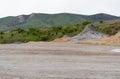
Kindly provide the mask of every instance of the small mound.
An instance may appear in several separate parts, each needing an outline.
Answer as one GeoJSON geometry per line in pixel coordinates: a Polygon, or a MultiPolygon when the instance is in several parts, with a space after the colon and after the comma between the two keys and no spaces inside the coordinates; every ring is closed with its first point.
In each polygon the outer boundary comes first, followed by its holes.
{"type": "Polygon", "coordinates": [[[57,38],[52,42],[66,42],[70,41],[68,36],[66,35],[65,35],[61,38],[57,38]]]}
{"type": "Polygon", "coordinates": [[[75,41],[83,40],[96,39],[103,37],[106,37],[108,35],[98,32],[97,30],[93,24],[88,24],[90,25],[87,25],[85,29],[79,34],[71,38],[71,40],[77,40],[75,41]]]}

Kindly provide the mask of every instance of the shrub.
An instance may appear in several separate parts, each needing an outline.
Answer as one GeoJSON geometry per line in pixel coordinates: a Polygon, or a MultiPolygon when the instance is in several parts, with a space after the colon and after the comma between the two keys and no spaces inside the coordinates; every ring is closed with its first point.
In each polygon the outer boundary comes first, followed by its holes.
{"type": "Polygon", "coordinates": [[[100,19],[99,23],[103,23],[102,19],[101,21],[100,19]]]}
{"type": "Polygon", "coordinates": [[[91,23],[92,22],[88,20],[84,20],[86,21],[83,21],[82,25],[87,25],[91,23]]]}

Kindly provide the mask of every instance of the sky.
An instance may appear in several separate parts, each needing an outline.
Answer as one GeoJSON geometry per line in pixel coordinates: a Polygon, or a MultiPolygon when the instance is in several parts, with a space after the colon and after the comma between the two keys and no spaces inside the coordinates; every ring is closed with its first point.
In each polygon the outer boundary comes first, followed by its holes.
{"type": "Polygon", "coordinates": [[[90,15],[100,13],[105,13],[114,15],[119,16],[120,16],[120,0],[0,0],[0,17],[13,16],[21,15],[23,14],[40,13],[46,13],[50,14],[61,13],[72,13],[79,14],[90,15]]]}

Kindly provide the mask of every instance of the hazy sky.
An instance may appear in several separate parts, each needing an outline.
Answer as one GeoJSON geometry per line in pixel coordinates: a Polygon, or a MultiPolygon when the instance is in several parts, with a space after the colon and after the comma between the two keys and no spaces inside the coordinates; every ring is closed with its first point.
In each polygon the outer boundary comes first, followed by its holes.
{"type": "Polygon", "coordinates": [[[106,13],[114,15],[120,16],[120,0],[0,0],[0,17],[10,16],[14,16],[23,14],[38,13],[60,13],[67,12],[81,14],[85,14],[89,15],[99,13],[106,13]]]}

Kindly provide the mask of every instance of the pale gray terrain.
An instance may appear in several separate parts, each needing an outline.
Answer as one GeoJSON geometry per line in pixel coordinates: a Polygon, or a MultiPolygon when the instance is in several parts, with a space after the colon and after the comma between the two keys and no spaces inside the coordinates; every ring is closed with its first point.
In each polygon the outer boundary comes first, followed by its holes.
{"type": "Polygon", "coordinates": [[[110,50],[116,49],[120,49],[120,47],[110,46],[106,46],[90,45],[82,44],[66,43],[62,43],[52,42],[50,43],[46,42],[42,42],[38,43],[34,43],[18,44],[6,44],[0,45],[0,79],[120,79],[120,52],[113,52],[110,50]]]}
{"type": "Polygon", "coordinates": [[[108,35],[105,34],[98,31],[97,30],[93,24],[88,24],[81,33],[77,35],[70,38],[70,40],[78,41],[92,39],[98,39],[103,37],[107,37],[108,35]]]}

